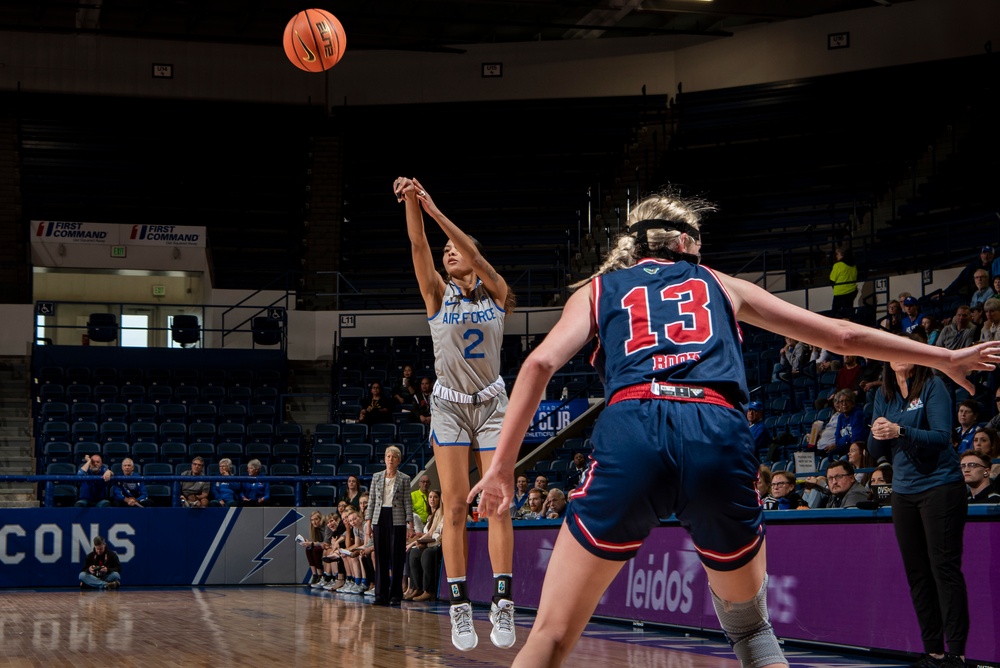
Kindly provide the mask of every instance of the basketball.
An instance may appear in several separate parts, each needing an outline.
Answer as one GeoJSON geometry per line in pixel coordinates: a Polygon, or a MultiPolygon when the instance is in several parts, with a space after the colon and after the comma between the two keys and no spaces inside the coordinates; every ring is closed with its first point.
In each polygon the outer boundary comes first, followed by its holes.
{"type": "Polygon", "coordinates": [[[296,14],[288,23],[284,32],[283,43],[285,54],[294,65],[307,72],[320,72],[330,69],[339,62],[346,48],[346,36],[340,21],[330,12],[320,9],[307,9],[296,14]]]}

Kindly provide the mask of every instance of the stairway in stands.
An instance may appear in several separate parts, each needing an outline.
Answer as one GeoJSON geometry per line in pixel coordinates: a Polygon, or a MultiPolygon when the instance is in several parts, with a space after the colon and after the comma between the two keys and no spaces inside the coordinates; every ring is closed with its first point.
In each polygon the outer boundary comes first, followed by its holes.
{"type": "MultiPolygon", "coordinates": [[[[0,471],[5,475],[32,475],[35,471],[35,462],[31,423],[30,386],[29,360],[25,357],[1,357],[0,362],[0,471]]],[[[23,507],[38,507],[35,491],[35,485],[27,483],[0,483],[0,508],[23,507]]]]}
{"type": "Polygon", "coordinates": [[[308,455],[311,450],[312,438],[317,424],[331,423],[331,373],[330,362],[326,361],[309,362],[303,361],[289,362],[288,379],[288,394],[284,404],[284,420],[294,422],[301,426],[303,435],[301,466],[310,461],[308,455]]]}

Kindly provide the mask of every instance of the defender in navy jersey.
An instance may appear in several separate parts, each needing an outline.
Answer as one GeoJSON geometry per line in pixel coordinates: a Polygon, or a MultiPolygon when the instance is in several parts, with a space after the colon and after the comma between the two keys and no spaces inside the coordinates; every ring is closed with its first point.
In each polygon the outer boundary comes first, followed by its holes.
{"type": "MultiPolygon", "coordinates": [[[[483,257],[476,243],[440,211],[417,180],[401,177],[393,184],[397,198],[406,203],[406,218],[415,272],[426,306],[434,350],[436,379],[431,399],[431,436],[448,529],[442,535],[442,548],[451,601],[452,640],[455,647],[466,652],[477,646],[478,638],[472,620],[472,609],[465,588],[467,546],[466,523],[468,509],[465,500],[470,488],[469,459],[470,449],[480,472],[487,470],[496,448],[508,401],[500,370],[500,353],[505,317],[513,306],[514,296],[504,280],[483,257]],[[444,249],[445,280],[437,273],[424,228],[421,208],[436,221],[449,239],[444,249]]],[[[493,625],[491,640],[498,647],[507,648],[515,644],[514,607],[511,596],[513,537],[510,513],[489,522],[490,553],[494,575],[494,594],[489,617],[493,625]]],[[[507,483],[513,488],[513,475],[507,483]]]]}
{"type": "Polygon", "coordinates": [[[689,531],[706,573],[717,615],[743,667],[761,668],[787,665],[766,615],[766,546],[762,512],[755,487],[757,468],[752,437],[740,404],[747,399],[736,318],[838,353],[892,360],[916,361],[938,368],[968,390],[967,372],[1000,362],[1000,344],[950,351],[906,340],[844,321],[828,319],[784,302],[755,285],[700,267],[700,217],[712,205],[664,193],[645,198],[630,213],[628,231],[620,237],[587,289],[580,289],[569,299],[559,322],[522,365],[493,464],[467,498],[481,494],[479,514],[500,518],[509,513],[510,482],[522,440],[552,375],[596,335],[599,345],[597,362],[605,371],[607,405],[593,431],[594,450],[581,485],[574,490],[549,563],[559,565],[546,571],[537,619],[513,666],[555,666],[565,661],[605,591],[660,519],[675,514],[689,531]]]}

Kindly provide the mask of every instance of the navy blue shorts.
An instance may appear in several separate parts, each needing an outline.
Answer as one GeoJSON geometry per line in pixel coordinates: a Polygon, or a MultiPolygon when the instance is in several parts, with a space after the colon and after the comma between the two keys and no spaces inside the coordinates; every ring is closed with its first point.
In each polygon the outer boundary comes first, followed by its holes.
{"type": "Polygon", "coordinates": [[[675,514],[691,535],[702,562],[712,570],[729,571],[746,565],[759,551],[765,533],[762,509],[756,487],[758,464],[746,416],[738,410],[713,404],[663,399],[632,399],[610,404],[600,416],[592,436],[594,447],[584,482],[571,493],[566,519],[570,530],[584,548],[605,560],[626,560],[634,556],[651,529],[659,525],[661,519],[675,514]]]}

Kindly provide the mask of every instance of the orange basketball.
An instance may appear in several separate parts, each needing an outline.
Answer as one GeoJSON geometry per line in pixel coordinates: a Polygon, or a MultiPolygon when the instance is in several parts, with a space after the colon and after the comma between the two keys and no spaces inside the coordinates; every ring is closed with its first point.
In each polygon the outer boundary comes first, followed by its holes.
{"type": "Polygon", "coordinates": [[[320,9],[307,9],[296,14],[288,23],[284,31],[283,44],[286,56],[296,67],[309,72],[320,72],[330,69],[339,62],[346,48],[346,36],[340,21],[330,12],[320,9]]]}

